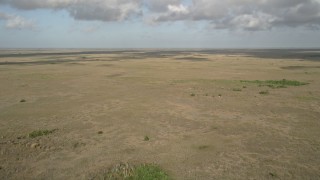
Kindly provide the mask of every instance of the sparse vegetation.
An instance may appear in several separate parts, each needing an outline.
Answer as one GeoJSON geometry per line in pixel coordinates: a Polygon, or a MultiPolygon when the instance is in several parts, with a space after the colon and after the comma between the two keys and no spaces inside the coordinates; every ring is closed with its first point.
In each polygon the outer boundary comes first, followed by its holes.
{"type": "Polygon", "coordinates": [[[278,176],[274,173],[270,172],[269,175],[274,178],[275,177],[276,177],[278,176]]]}
{"type": "Polygon", "coordinates": [[[287,86],[281,85],[276,85],[270,84],[265,86],[269,87],[273,89],[278,88],[287,88],[287,86]]]}
{"type": "Polygon", "coordinates": [[[211,129],[213,130],[217,130],[219,128],[215,126],[212,126],[211,129]]]}
{"type": "Polygon", "coordinates": [[[25,99],[21,99],[20,102],[26,102],[26,100],[25,99]]]}
{"type": "Polygon", "coordinates": [[[121,163],[119,164],[118,164],[112,168],[108,170],[109,171],[105,174],[103,179],[117,180],[120,179],[128,179],[133,176],[134,172],[134,166],[130,165],[127,163],[121,163]]]}
{"type": "Polygon", "coordinates": [[[300,86],[309,84],[309,83],[297,81],[295,80],[289,80],[284,79],[280,80],[268,80],[264,81],[258,80],[250,81],[246,80],[242,80],[239,82],[246,83],[253,83],[258,84],[259,87],[266,86],[272,88],[286,88],[288,86],[300,86]]]}
{"type": "Polygon", "coordinates": [[[49,179],[55,176],[60,179],[190,179],[280,179],[316,179],[320,174],[318,166],[320,162],[319,122],[320,84],[320,68],[281,70],[281,66],[319,66],[315,59],[310,60],[303,58],[310,50],[304,50],[300,53],[296,50],[222,50],[187,50],[164,50],[148,49],[144,50],[64,49],[44,50],[4,50],[0,52],[0,62],[1,85],[0,96],[0,125],[0,179],[15,179],[23,177],[31,177],[35,179],[49,179]],[[210,60],[205,62],[186,62],[173,59],[189,56],[201,56],[210,60]],[[296,80],[310,84],[297,87],[286,85],[287,80],[296,80]],[[257,82],[240,82],[240,80],[261,80],[257,82]],[[231,56],[224,60],[223,53],[227,53],[231,56]],[[278,80],[282,83],[270,82],[265,80],[278,80]],[[17,58],[15,52],[24,53],[17,58]],[[158,178],[155,174],[168,174],[158,178]],[[48,132],[55,128],[59,128],[56,132],[48,132]],[[160,170],[153,170],[155,165],[160,170]],[[139,176],[136,170],[140,167],[139,176]],[[51,62],[57,64],[52,67],[51,62]]]}
{"type": "Polygon", "coordinates": [[[236,91],[242,91],[242,89],[238,88],[234,88],[231,90],[236,91]]]}
{"type": "Polygon", "coordinates": [[[260,91],[259,94],[264,95],[270,94],[269,93],[269,91],[267,90],[263,91],[260,91]]]}
{"type": "Polygon", "coordinates": [[[199,150],[206,149],[210,147],[207,145],[202,145],[198,147],[199,150]]]}
{"type": "Polygon", "coordinates": [[[77,148],[79,146],[79,142],[77,142],[73,144],[73,148],[77,148]]]}
{"type": "Polygon", "coordinates": [[[87,144],[80,142],[76,142],[73,144],[73,148],[77,148],[81,146],[85,146],[87,144]]]}
{"type": "Polygon", "coordinates": [[[30,133],[29,132],[29,137],[32,138],[36,138],[36,137],[48,135],[56,131],[58,129],[54,129],[52,130],[37,130],[30,133]]]}
{"type": "Polygon", "coordinates": [[[17,139],[25,139],[27,137],[25,136],[18,136],[17,139]]]}
{"type": "Polygon", "coordinates": [[[146,165],[141,165],[135,168],[134,171],[133,176],[128,179],[135,180],[168,180],[169,178],[169,177],[161,168],[156,165],[150,165],[144,164],[146,165]]]}
{"type": "Polygon", "coordinates": [[[113,168],[108,171],[105,176],[104,179],[109,179],[116,180],[120,179],[129,180],[168,180],[169,178],[168,174],[163,171],[159,166],[152,164],[146,164],[135,166],[130,165],[127,163],[120,163],[113,168]]]}

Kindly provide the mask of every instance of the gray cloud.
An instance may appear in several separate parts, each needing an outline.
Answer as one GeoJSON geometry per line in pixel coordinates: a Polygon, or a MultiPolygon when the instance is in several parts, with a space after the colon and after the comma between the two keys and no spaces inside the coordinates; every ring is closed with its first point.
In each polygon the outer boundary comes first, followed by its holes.
{"type": "Polygon", "coordinates": [[[32,21],[20,16],[16,15],[9,14],[0,12],[0,20],[4,20],[5,22],[5,28],[10,29],[34,29],[35,27],[35,23],[32,21]]]}
{"type": "Polygon", "coordinates": [[[222,29],[241,29],[253,31],[260,30],[267,30],[272,28],[281,26],[294,27],[319,27],[320,23],[320,0],[222,0],[192,0],[191,2],[184,0],[94,0],[90,1],[84,0],[0,0],[0,3],[9,5],[16,8],[28,10],[37,9],[57,9],[66,10],[74,18],[80,20],[117,21],[121,21],[129,19],[132,17],[141,16],[145,19],[154,23],[181,21],[207,21],[211,28],[222,29]],[[143,10],[145,13],[142,15],[143,10]]]}
{"type": "Polygon", "coordinates": [[[83,0],[1,0],[0,3],[9,5],[16,8],[25,10],[42,9],[67,10],[72,17],[78,20],[87,20],[110,21],[120,21],[125,20],[135,15],[141,15],[141,0],[89,0],[91,1],[83,0]]]}
{"type": "Polygon", "coordinates": [[[152,12],[163,12],[167,11],[168,7],[168,5],[177,5],[181,4],[181,0],[145,0],[144,3],[145,6],[152,12]]]}
{"type": "Polygon", "coordinates": [[[46,8],[50,8],[48,9],[54,8],[58,9],[60,8],[64,8],[70,5],[72,3],[70,2],[75,2],[75,0],[0,0],[0,3],[7,4],[8,4],[19,9],[23,9],[28,10],[46,8]]]}
{"type": "Polygon", "coordinates": [[[125,0],[119,1],[112,0],[107,1],[101,0],[96,0],[94,1],[85,1],[74,3],[67,8],[67,11],[69,11],[70,15],[76,19],[81,20],[89,20],[112,21],[120,21],[128,19],[132,16],[137,15],[141,15],[140,4],[138,0],[134,1],[123,1],[125,0]]]}
{"type": "Polygon", "coordinates": [[[234,29],[257,30],[265,30],[277,26],[289,26],[293,27],[304,26],[320,26],[320,0],[226,0],[222,1],[218,0],[193,0],[193,4],[184,8],[188,9],[184,13],[172,11],[167,7],[167,11],[160,14],[155,14],[153,18],[153,22],[174,21],[180,20],[199,21],[210,21],[211,27],[219,29],[234,29]]]}

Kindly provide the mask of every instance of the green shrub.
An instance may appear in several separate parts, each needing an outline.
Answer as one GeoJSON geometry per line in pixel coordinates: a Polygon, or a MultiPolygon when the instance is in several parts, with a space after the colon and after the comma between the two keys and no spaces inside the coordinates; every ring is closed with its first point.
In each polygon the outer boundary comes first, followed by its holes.
{"type": "Polygon", "coordinates": [[[29,134],[30,139],[31,138],[35,138],[41,136],[47,135],[52,133],[58,129],[54,129],[52,130],[37,130],[30,133],[29,134]]]}

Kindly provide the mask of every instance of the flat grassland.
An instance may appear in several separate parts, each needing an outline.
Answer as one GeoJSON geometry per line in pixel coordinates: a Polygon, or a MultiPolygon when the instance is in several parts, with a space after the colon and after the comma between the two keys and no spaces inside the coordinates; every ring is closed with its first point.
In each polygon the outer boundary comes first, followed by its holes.
{"type": "Polygon", "coordinates": [[[316,50],[112,50],[0,50],[0,179],[103,179],[109,169],[120,163],[138,164],[151,163],[160,167],[173,179],[320,179],[320,51],[316,50]]]}

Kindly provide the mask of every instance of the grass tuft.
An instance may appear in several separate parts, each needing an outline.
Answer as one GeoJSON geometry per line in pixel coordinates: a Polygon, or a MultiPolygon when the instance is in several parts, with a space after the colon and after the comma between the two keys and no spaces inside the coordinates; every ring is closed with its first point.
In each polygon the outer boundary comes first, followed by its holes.
{"type": "Polygon", "coordinates": [[[236,91],[242,91],[242,89],[238,88],[234,88],[231,90],[236,91]]]}
{"type": "Polygon", "coordinates": [[[155,165],[149,165],[145,164],[147,165],[141,165],[135,168],[133,175],[133,176],[128,179],[135,180],[168,180],[169,178],[169,176],[159,167],[155,165]]]}
{"type": "Polygon", "coordinates": [[[54,129],[52,130],[37,130],[30,133],[29,132],[29,137],[32,138],[36,138],[36,137],[48,135],[56,131],[58,129],[54,129]]]}
{"type": "Polygon", "coordinates": [[[21,99],[20,102],[26,102],[26,100],[25,99],[21,99]]]}
{"type": "Polygon", "coordinates": [[[201,150],[209,148],[209,146],[207,145],[202,145],[197,148],[200,150],[201,150]]]}
{"type": "Polygon", "coordinates": [[[271,172],[268,174],[272,177],[277,177],[277,174],[271,172]]]}
{"type": "Polygon", "coordinates": [[[149,141],[151,139],[147,136],[145,136],[144,139],[144,141],[149,141]]]}
{"type": "Polygon", "coordinates": [[[264,95],[270,94],[269,93],[269,91],[267,90],[265,91],[260,91],[259,94],[264,95]]]}
{"type": "Polygon", "coordinates": [[[127,163],[120,163],[106,173],[105,178],[106,179],[119,180],[117,179],[130,180],[168,180],[169,176],[158,166],[153,164],[145,164],[136,166],[132,166],[127,163]]]}

